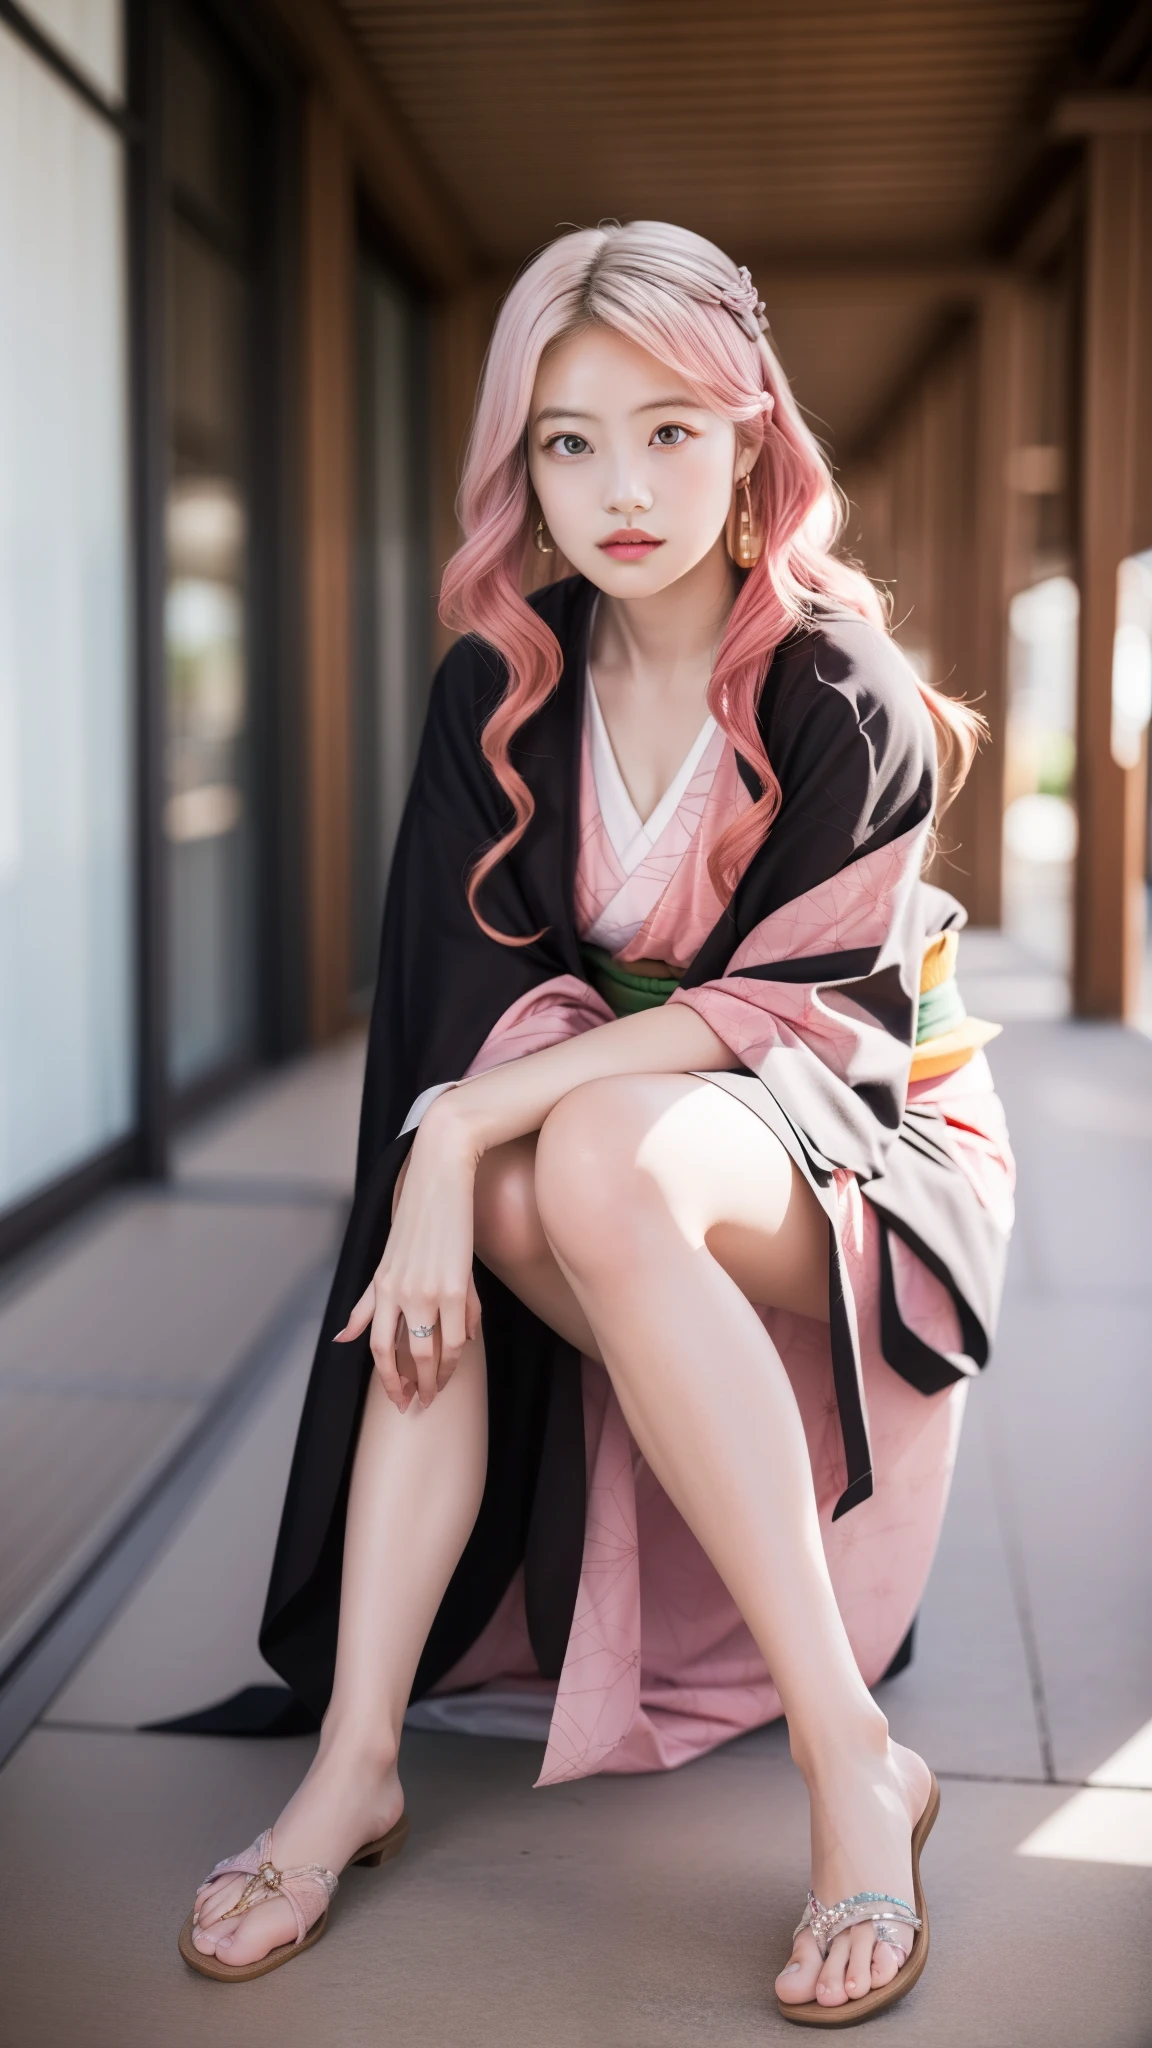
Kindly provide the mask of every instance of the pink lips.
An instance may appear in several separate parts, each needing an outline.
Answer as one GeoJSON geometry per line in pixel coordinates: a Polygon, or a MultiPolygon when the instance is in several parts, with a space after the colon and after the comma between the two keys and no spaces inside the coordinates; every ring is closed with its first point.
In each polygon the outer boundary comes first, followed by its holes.
{"type": "Polygon", "coordinates": [[[662,540],[647,534],[643,529],[618,529],[599,544],[600,550],[618,561],[639,561],[645,559],[656,549],[664,544],[662,540]]]}

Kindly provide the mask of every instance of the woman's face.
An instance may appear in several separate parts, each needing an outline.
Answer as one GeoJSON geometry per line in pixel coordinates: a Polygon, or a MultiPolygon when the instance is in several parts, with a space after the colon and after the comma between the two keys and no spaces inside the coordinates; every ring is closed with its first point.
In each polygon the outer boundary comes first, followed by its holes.
{"type": "Polygon", "coordinates": [[[589,325],[547,353],[538,368],[529,417],[529,470],[545,522],[559,549],[580,572],[609,595],[621,598],[654,596],[685,575],[722,543],[735,477],[750,467],[748,453],[739,452],[734,424],[705,408],[677,375],[655,357],[607,327],[589,325]]]}

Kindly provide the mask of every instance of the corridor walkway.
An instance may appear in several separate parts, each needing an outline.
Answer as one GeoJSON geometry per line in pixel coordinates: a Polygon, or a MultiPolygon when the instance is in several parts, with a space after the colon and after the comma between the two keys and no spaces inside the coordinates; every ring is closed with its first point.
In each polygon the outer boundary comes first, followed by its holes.
{"type": "MultiPolygon", "coordinates": [[[[139,1726],[269,1679],[254,1642],[283,1481],[319,1309],[319,1280],[293,1319],[281,1317],[258,1393],[180,1520],[111,1621],[0,1774],[0,1831],[7,1877],[0,1926],[0,2048],[311,2048],[320,2041],[346,2048],[751,2048],[794,2038],[776,2015],[770,1987],[802,1901],[806,1853],[803,1801],[780,1726],[757,1732],[675,1775],[590,1781],[535,1794],[536,1744],[412,1731],[404,1765],[414,1829],[407,1854],[387,1872],[350,1874],[323,1944],[297,1964],[253,1985],[224,1989],[188,1974],[174,1943],[195,1879],[269,1819],[307,1760],[308,1740],[249,1742],[136,1733],[139,1726]]],[[[917,2048],[1148,2048],[1152,2038],[1152,1586],[1152,1267],[1152,1042],[1134,1033],[1059,1021],[1059,988],[999,939],[977,933],[965,941],[964,988],[972,1010],[1010,1020],[993,1056],[1021,1159],[1020,1213],[999,1351],[986,1378],[972,1390],[953,1497],[910,1668],[881,1690],[895,1733],[925,1751],[943,1781],[943,1814],[924,1864],[933,1922],[932,1959],[921,1987],[867,2038],[917,2048]]],[[[321,1182],[334,1201],[349,1165],[357,1063],[350,1049],[265,1090],[185,1151],[185,1179],[250,1201],[321,1182]]],[[[216,1311],[217,1269],[208,1254],[182,1304],[184,1352],[216,1311]]]]}

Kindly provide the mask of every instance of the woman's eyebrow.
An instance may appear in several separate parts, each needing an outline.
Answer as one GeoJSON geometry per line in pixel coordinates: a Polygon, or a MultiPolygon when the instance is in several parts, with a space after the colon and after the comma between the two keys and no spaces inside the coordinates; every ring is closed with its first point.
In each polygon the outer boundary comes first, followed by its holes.
{"type": "Polygon", "coordinates": [[[573,408],[558,406],[543,407],[535,416],[534,425],[546,420],[565,419],[595,420],[596,415],[573,408]]]}
{"type": "Polygon", "coordinates": [[[700,400],[682,392],[678,392],[649,401],[633,409],[633,416],[650,410],[682,409],[707,410],[700,400]]]}

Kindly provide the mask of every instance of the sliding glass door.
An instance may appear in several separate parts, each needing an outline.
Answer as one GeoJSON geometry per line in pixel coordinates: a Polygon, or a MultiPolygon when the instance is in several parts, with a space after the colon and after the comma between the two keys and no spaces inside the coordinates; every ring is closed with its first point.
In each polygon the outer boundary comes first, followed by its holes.
{"type": "Polygon", "coordinates": [[[362,227],[356,282],[356,482],[353,699],[350,737],[352,806],[351,1003],[360,1008],[368,1001],[375,977],[382,905],[388,870],[419,737],[429,679],[429,574],[426,410],[424,392],[426,321],[421,307],[379,254],[368,224],[362,227]]]}
{"type": "Polygon", "coordinates": [[[121,8],[111,0],[93,0],[82,10],[39,9],[108,115],[0,22],[0,1213],[117,1144],[132,1129],[135,1105],[134,768],[128,460],[124,138],[117,124],[123,90],[121,8]]]}
{"type": "Polygon", "coordinates": [[[194,18],[175,12],[169,34],[166,90],[168,491],[166,525],[168,580],[165,616],[167,715],[165,828],[169,895],[169,1074],[177,1091],[242,1065],[255,1055],[257,1030],[256,868],[250,611],[255,320],[259,225],[254,155],[260,113],[247,79],[229,51],[194,18]]]}
{"type": "Polygon", "coordinates": [[[293,57],[259,9],[196,0],[27,0],[0,12],[0,1259],[6,1258],[118,1176],[164,1174],[172,1123],[257,1063],[298,1050],[307,1035],[299,325],[301,83],[293,57]]]}

